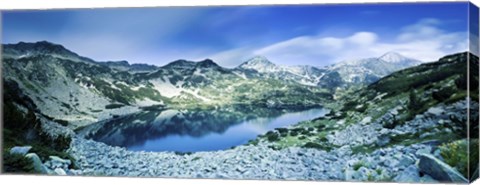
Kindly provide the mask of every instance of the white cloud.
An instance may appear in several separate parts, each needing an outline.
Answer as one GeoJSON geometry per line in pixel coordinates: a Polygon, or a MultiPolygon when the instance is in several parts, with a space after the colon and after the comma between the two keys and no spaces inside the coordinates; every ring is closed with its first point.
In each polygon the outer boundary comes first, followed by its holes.
{"type": "Polygon", "coordinates": [[[344,60],[372,57],[377,57],[387,52],[392,51],[398,52],[406,56],[418,59],[424,61],[433,61],[445,55],[468,50],[467,32],[447,32],[439,27],[443,24],[439,20],[433,19],[423,19],[414,24],[403,27],[397,36],[389,40],[383,39],[376,33],[363,31],[354,33],[345,37],[300,36],[272,44],[261,48],[246,50],[238,50],[221,52],[222,57],[218,58],[219,63],[239,64],[246,56],[251,57],[255,55],[261,55],[265,56],[275,63],[286,65],[305,64],[320,66],[326,65],[344,60]],[[231,57],[227,56],[232,53],[231,57]],[[239,58],[236,56],[244,56],[239,58]]]}

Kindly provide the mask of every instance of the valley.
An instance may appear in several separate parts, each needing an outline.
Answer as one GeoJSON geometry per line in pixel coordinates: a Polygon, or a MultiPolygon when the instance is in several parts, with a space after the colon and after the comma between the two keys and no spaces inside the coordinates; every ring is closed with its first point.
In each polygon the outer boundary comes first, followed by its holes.
{"type": "Polygon", "coordinates": [[[3,133],[3,150],[8,172],[25,172],[64,175],[132,176],[199,178],[321,180],[420,182],[465,182],[472,178],[475,167],[462,159],[469,155],[478,162],[478,69],[478,57],[467,52],[445,56],[436,61],[420,61],[392,52],[377,57],[344,61],[329,66],[319,67],[302,65],[296,66],[280,66],[261,56],[254,57],[233,68],[225,68],[208,59],[196,62],[178,59],[163,66],[129,63],[125,61],[96,61],[79,55],[57,44],[43,41],[34,43],[4,44],[2,53],[5,121],[3,133]],[[440,166],[441,172],[429,170],[432,165],[440,166]],[[18,153],[11,150],[27,151],[18,153]]]}

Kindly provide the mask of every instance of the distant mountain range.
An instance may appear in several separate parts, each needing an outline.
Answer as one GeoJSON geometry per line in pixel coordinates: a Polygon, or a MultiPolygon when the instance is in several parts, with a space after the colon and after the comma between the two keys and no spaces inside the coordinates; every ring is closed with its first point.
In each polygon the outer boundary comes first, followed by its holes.
{"type": "Polygon", "coordinates": [[[372,83],[385,76],[399,70],[418,65],[422,63],[421,61],[403,56],[401,54],[393,52],[389,52],[377,58],[369,58],[354,60],[349,60],[343,61],[333,65],[325,67],[327,70],[332,71],[338,72],[341,76],[343,81],[347,83],[359,83],[368,84],[372,83]]]}
{"type": "Polygon", "coordinates": [[[277,65],[269,61],[267,58],[260,56],[255,57],[243,63],[234,70],[237,74],[245,78],[258,77],[264,77],[296,82],[303,85],[318,86],[326,88],[334,88],[350,84],[370,84],[387,75],[395,71],[421,64],[421,61],[403,56],[394,52],[389,52],[377,58],[370,58],[354,60],[343,61],[333,65],[324,67],[317,67],[306,65],[282,66],[277,65]]]}

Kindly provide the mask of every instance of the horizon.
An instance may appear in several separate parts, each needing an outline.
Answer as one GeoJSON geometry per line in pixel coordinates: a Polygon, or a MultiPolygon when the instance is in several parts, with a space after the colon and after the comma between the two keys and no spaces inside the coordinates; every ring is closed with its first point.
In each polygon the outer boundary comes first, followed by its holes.
{"type": "Polygon", "coordinates": [[[249,58],[243,61],[235,66],[223,66],[214,60],[210,58],[199,59],[195,60],[190,60],[182,58],[176,59],[165,63],[161,65],[145,63],[136,63],[126,60],[105,60],[101,61],[90,58],[91,57],[81,55],[60,44],[52,42],[45,40],[30,42],[26,42],[22,41],[15,43],[2,43],[2,45],[16,45],[21,43],[34,44],[44,42],[55,45],[59,45],[63,47],[67,50],[76,54],[81,57],[87,58],[96,62],[103,63],[111,62],[116,63],[125,62],[131,65],[137,64],[142,65],[149,65],[157,67],[163,67],[172,63],[179,61],[184,61],[197,63],[199,62],[203,62],[207,60],[211,60],[216,64],[224,68],[233,69],[238,67],[256,58],[262,58],[275,65],[281,67],[305,66],[314,67],[320,69],[328,67],[332,65],[338,64],[351,61],[367,59],[380,59],[384,56],[388,54],[397,54],[408,59],[418,60],[420,63],[424,63],[435,62],[439,59],[446,56],[461,53],[468,52],[477,55],[469,51],[460,51],[453,53],[447,53],[432,61],[423,61],[412,57],[406,56],[404,54],[394,51],[388,51],[384,53],[379,56],[373,56],[362,58],[352,59],[346,60],[346,59],[338,61],[334,63],[321,66],[320,65],[298,64],[279,64],[262,55],[256,55],[249,58]]]}
{"type": "Polygon", "coordinates": [[[469,4],[462,2],[448,3],[419,3],[391,4],[387,3],[373,4],[293,6],[273,5],[221,7],[212,6],[203,7],[113,8],[65,10],[2,11],[3,23],[2,35],[3,43],[33,42],[44,40],[60,45],[82,56],[98,61],[127,61],[131,64],[145,64],[162,66],[177,60],[199,61],[209,59],[221,66],[229,68],[235,67],[256,56],[263,56],[279,66],[304,65],[322,67],[348,60],[378,57],[388,52],[396,52],[406,57],[429,62],[449,54],[468,51],[468,24],[467,15],[460,13],[469,8],[469,4]],[[402,13],[413,9],[426,9],[407,15],[402,13]],[[152,21],[151,17],[160,18],[152,21]]]}

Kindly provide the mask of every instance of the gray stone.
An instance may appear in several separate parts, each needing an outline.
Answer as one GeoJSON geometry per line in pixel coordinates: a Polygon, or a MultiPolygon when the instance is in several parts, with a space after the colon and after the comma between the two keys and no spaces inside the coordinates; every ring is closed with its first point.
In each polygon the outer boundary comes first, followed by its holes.
{"type": "Polygon", "coordinates": [[[408,167],[393,179],[395,182],[410,183],[416,183],[420,182],[420,177],[418,168],[414,165],[412,165],[408,167]]]}
{"type": "Polygon", "coordinates": [[[381,147],[384,146],[386,146],[390,141],[390,137],[387,135],[383,135],[379,136],[376,142],[377,145],[381,147]]]}
{"type": "Polygon", "coordinates": [[[16,154],[25,155],[29,152],[32,147],[30,146],[16,146],[10,149],[10,154],[16,154]]]}
{"type": "Polygon", "coordinates": [[[64,170],[60,168],[56,168],[54,171],[56,175],[60,175],[64,176],[67,175],[65,171],[64,170]]]}
{"type": "Polygon", "coordinates": [[[428,109],[428,113],[432,114],[436,116],[442,115],[441,114],[445,111],[441,108],[435,107],[430,108],[428,109]]]}
{"type": "Polygon", "coordinates": [[[440,181],[455,182],[466,183],[469,181],[458,172],[447,164],[441,161],[433,156],[432,155],[423,153],[424,154],[420,154],[419,159],[420,157],[419,165],[420,171],[421,171],[429,175],[435,179],[440,181]]]}
{"type": "Polygon", "coordinates": [[[67,159],[63,159],[57,156],[49,156],[49,157],[53,164],[54,163],[60,163],[68,165],[72,164],[71,163],[71,161],[67,159]]]}
{"type": "Polygon", "coordinates": [[[420,182],[425,183],[438,183],[438,181],[434,179],[430,176],[425,174],[422,178],[421,176],[420,182]]]}
{"type": "Polygon", "coordinates": [[[29,153],[25,155],[25,157],[31,160],[33,164],[34,170],[42,174],[46,174],[48,173],[47,168],[43,165],[41,160],[37,154],[33,153],[29,153]]]}
{"type": "Polygon", "coordinates": [[[432,147],[426,146],[425,147],[417,150],[415,154],[418,156],[422,154],[430,154],[432,149],[430,148],[432,147]]]}
{"type": "Polygon", "coordinates": [[[399,166],[407,166],[412,164],[415,163],[415,160],[410,157],[406,155],[402,155],[402,156],[399,161],[399,166]]]}

